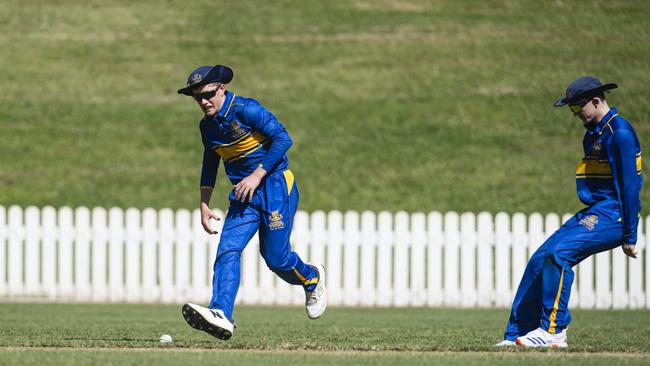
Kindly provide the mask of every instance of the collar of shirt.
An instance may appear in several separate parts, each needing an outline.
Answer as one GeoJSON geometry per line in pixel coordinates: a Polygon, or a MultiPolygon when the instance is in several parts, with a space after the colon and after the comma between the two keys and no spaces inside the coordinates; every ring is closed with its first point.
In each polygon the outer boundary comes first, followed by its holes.
{"type": "Polygon", "coordinates": [[[229,111],[235,96],[233,92],[226,91],[225,94],[225,98],[220,110],[217,115],[219,117],[225,118],[227,116],[228,112],[229,111]]]}
{"type": "Polygon", "coordinates": [[[605,126],[611,121],[613,116],[617,114],[617,110],[615,107],[611,107],[607,114],[599,121],[599,123],[594,126],[588,127],[588,131],[590,134],[598,134],[598,135],[602,134],[602,131],[605,126]]]}

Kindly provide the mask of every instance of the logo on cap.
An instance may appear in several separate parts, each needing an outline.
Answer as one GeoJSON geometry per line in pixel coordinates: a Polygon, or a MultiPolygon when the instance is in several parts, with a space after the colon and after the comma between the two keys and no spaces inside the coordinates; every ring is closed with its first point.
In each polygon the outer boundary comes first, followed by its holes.
{"type": "Polygon", "coordinates": [[[202,80],[202,76],[200,74],[196,73],[191,76],[191,85],[195,84],[201,81],[202,80]]]}

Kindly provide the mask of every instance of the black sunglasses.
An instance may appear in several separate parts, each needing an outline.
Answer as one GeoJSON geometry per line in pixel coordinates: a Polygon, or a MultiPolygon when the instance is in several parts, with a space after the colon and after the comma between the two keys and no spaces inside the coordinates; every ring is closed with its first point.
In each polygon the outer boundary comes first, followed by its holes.
{"type": "Polygon", "coordinates": [[[200,93],[193,94],[192,97],[198,102],[199,102],[204,99],[208,100],[214,97],[216,94],[219,88],[213,90],[200,93]]]}

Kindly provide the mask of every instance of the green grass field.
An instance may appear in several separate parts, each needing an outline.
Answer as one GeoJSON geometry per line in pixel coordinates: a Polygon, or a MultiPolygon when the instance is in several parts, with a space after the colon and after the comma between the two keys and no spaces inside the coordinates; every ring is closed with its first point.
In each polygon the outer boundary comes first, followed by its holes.
{"type": "Polygon", "coordinates": [[[650,360],[650,317],[648,311],[574,311],[574,321],[569,332],[570,349],[566,350],[496,350],[490,346],[500,340],[508,311],[481,309],[428,309],[332,308],[318,321],[309,321],[301,307],[238,307],[235,315],[239,327],[230,341],[224,342],[188,327],[180,315],[180,305],[123,305],[21,304],[1,304],[0,309],[0,365],[73,365],[90,364],[133,365],[154,364],[158,365],[219,363],[279,365],[302,362],[317,365],[355,365],[359,364],[402,365],[429,363],[442,363],[455,365],[492,364],[507,364],[562,362],[581,365],[647,364],[650,360]],[[173,344],[162,344],[157,340],[161,334],[171,334],[174,340],[173,344]]]}
{"type": "MultiPolygon", "coordinates": [[[[548,1],[418,1],[414,0],[292,1],[136,1],[8,0],[0,2],[0,67],[6,72],[1,90],[0,204],[193,208],[197,206],[201,148],[197,124],[201,113],[192,101],[176,94],[191,69],[200,64],[225,63],[236,69],[231,91],[259,99],[285,123],[295,142],[289,155],[301,192],[302,210],[355,210],[568,212],[580,207],[575,195],[574,171],[581,154],[582,125],[566,110],[550,106],[576,76],[592,74],[621,85],[609,98],[635,124],[643,146],[650,142],[648,78],[650,71],[650,7],[646,0],[572,2],[548,1]]],[[[228,186],[222,171],[213,205],[225,209],[228,186]]],[[[646,188],[641,201],[647,201],[650,191],[646,188]]]]}

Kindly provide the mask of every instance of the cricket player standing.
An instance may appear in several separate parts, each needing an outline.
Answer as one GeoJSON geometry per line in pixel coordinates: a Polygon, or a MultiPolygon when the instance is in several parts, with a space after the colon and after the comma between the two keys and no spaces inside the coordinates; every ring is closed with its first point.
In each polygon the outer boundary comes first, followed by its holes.
{"type": "Polygon", "coordinates": [[[572,267],[591,255],[621,246],[626,255],[635,258],[637,254],[635,250],[642,184],[640,144],[630,123],[618,114],[617,108],[609,107],[604,95],[604,91],[616,88],[616,84],[602,84],[597,78],[586,76],[577,79],[566,89],[566,96],[557,100],[553,105],[557,107],[568,105],[573,114],[581,119],[587,130],[583,140],[584,156],[576,169],[577,192],[580,200],[587,206],[560,227],[530,258],[516,293],[503,341],[496,346],[519,345],[529,347],[547,347],[562,348],[568,346],[566,331],[571,318],[568,305],[574,274],[572,267]]]}
{"type": "Polygon", "coordinates": [[[284,126],[265,108],[256,100],[235,95],[223,87],[233,79],[233,71],[227,66],[201,66],[190,73],[186,86],[177,93],[193,97],[206,116],[199,122],[204,150],[201,176],[200,199],[201,220],[204,230],[210,234],[216,234],[210,224],[209,219],[220,219],[208,208],[220,161],[224,160],[224,168],[233,185],[229,198],[230,202],[218,247],[214,270],[212,298],[208,308],[187,302],[182,309],[183,316],[189,325],[224,340],[231,338],[234,329],[233,308],[240,282],[240,254],[254,234],[259,230],[260,252],[268,267],[287,283],[304,286],[306,298],[306,311],[309,319],[317,319],[324,313],[327,303],[327,294],[325,284],[325,272],[323,266],[304,263],[297,253],[293,252],[289,241],[294,217],[299,200],[297,187],[292,173],[289,169],[286,153],[292,142],[284,126]]]}

